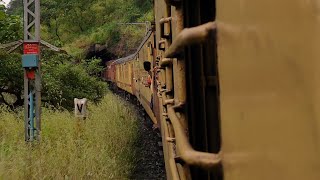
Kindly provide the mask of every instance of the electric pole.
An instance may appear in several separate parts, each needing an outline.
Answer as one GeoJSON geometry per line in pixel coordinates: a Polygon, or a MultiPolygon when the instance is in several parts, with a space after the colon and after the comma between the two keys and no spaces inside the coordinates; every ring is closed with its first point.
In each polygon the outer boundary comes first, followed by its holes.
{"type": "Polygon", "coordinates": [[[5,44],[0,44],[0,49],[4,49],[11,48],[6,52],[10,53],[17,49],[21,45],[23,44],[22,66],[24,69],[24,110],[25,132],[25,141],[31,141],[36,140],[40,138],[41,126],[41,87],[40,48],[40,44],[45,46],[52,50],[57,52],[61,51],[61,49],[45,41],[40,39],[40,0],[23,0],[24,10],[24,40],[19,40],[5,44]]]}
{"type": "Polygon", "coordinates": [[[25,132],[25,141],[32,141],[40,138],[41,126],[41,83],[40,60],[40,4],[40,0],[24,0],[24,33],[23,50],[22,63],[24,70],[24,98],[25,132]]]}

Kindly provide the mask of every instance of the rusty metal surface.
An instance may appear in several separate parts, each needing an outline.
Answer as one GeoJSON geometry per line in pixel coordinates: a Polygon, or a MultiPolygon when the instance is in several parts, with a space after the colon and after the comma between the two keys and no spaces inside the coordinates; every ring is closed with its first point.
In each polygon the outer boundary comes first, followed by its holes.
{"type": "Polygon", "coordinates": [[[320,113],[319,109],[320,105],[320,78],[320,60],[320,34],[320,6],[319,1],[285,0],[254,1],[250,0],[237,1],[233,0],[227,1],[217,0],[218,56],[221,93],[221,125],[222,131],[224,176],[225,180],[320,180],[320,113]]]}

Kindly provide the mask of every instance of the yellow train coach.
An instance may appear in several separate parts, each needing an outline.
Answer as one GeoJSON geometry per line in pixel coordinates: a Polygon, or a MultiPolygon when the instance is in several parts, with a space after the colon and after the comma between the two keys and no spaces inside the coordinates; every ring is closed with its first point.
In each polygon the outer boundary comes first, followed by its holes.
{"type": "Polygon", "coordinates": [[[137,97],[139,101],[142,105],[155,124],[157,124],[153,109],[157,108],[153,105],[154,99],[153,94],[154,90],[153,83],[150,81],[153,81],[151,69],[150,71],[146,71],[145,68],[146,65],[150,67],[155,66],[153,65],[154,59],[154,49],[154,33],[151,28],[145,36],[141,44],[135,53],[129,56],[112,61],[112,63],[106,68],[114,66],[115,72],[114,80],[110,80],[116,83],[117,87],[137,97]]]}

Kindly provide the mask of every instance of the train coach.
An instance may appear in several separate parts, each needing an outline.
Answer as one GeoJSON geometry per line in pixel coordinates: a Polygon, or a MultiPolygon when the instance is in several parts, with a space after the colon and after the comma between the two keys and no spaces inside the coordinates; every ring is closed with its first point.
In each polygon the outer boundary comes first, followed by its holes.
{"type": "Polygon", "coordinates": [[[154,33],[151,28],[146,34],[142,42],[135,53],[129,56],[115,60],[106,62],[105,80],[111,82],[119,88],[137,97],[138,100],[142,105],[156,126],[158,123],[157,119],[155,116],[155,112],[159,112],[158,108],[159,108],[158,104],[153,102],[158,102],[157,97],[152,95],[156,90],[153,82],[153,72],[151,72],[151,67],[153,66],[155,51],[154,33]],[[150,69],[146,71],[146,67],[147,65],[150,69]]]}
{"type": "Polygon", "coordinates": [[[319,46],[319,1],[285,0],[279,1],[275,0],[263,1],[245,0],[239,1],[205,0],[198,1],[190,0],[154,0],[155,27],[144,39],[137,51],[133,55],[110,62],[106,71],[112,71],[108,78],[120,88],[137,97],[153,121],[161,130],[167,179],[254,180],[316,180],[320,179],[320,114],[318,110],[320,103],[318,69],[320,54],[317,50],[319,46]]]}

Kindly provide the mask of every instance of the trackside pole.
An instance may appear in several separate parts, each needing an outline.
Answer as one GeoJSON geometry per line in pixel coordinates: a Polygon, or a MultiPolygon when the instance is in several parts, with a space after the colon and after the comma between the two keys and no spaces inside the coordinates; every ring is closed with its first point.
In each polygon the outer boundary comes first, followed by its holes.
{"type": "Polygon", "coordinates": [[[24,35],[23,48],[24,52],[22,58],[22,65],[24,69],[24,108],[25,130],[25,141],[39,140],[40,136],[41,128],[41,84],[40,61],[40,4],[40,0],[24,0],[24,35]]]}
{"type": "Polygon", "coordinates": [[[29,123],[31,124],[28,124],[29,132],[30,141],[33,141],[34,137],[34,130],[35,132],[34,125],[34,101],[33,92],[29,92],[29,123]]]}

